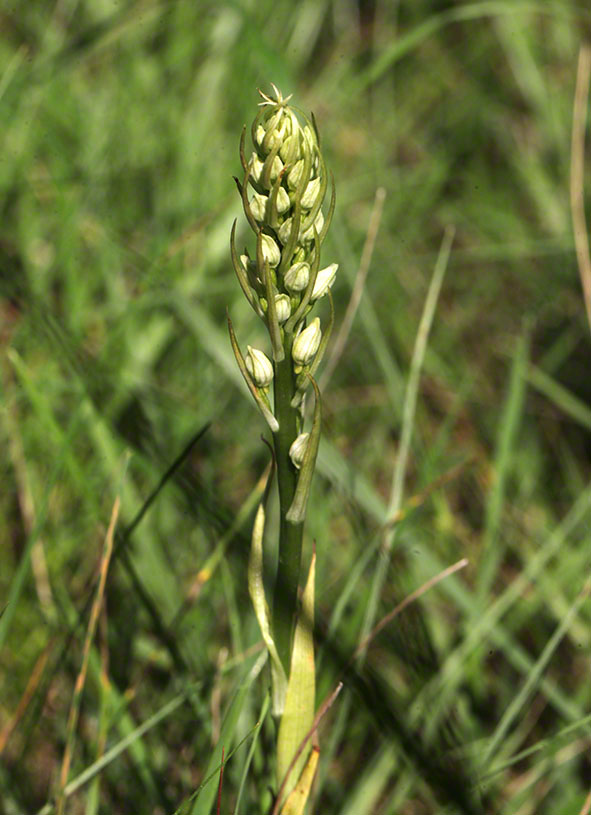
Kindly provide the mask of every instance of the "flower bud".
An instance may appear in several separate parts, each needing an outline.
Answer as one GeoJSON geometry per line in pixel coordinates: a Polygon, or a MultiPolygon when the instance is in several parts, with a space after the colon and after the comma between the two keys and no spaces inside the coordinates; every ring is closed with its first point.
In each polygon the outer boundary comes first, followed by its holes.
{"type": "Polygon", "coordinates": [[[271,168],[270,177],[272,181],[276,180],[279,175],[283,169],[284,165],[279,156],[275,156],[271,168]]]}
{"type": "Polygon", "coordinates": [[[291,315],[291,304],[289,296],[284,294],[275,296],[275,305],[278,322],[281,324],[287,321],[291,315]]]}
{"type": "Polygon", "coordinates": [[[285,129],[285,124],[283,120],[282,109],[278,108],[267,120],[264,124],[259,124],[256,131],[255,137],[258,145],[264,153],[270,153],[275,146],[278,140],[282,142],[285,129]]]}
{"type": "Polygon", "coordinates": [[[269,236],[264,234],[261,236],[262,244],[262,250],[263,258],[267,260],[271,268],[275,268],[279,263],[281,259],[281,252],[275,241],[269,236]]]}
{"type": "Polygon", "coordinates": [[[318,271],[311,296],[312,301],[316,300],[325,295],[327,291],[331,288],[335,280],[338,264],[334,263],[323,269],[318,271]]]}
{"type": "Polygon", "coordinates": [[[287,191],[281,186],[278,191],[276,200],[277,210],[279,214],[283,214],[290,208],[291,204],[287,191]]]}
{"type": "Polygon", "coordinates": [[[293,218],[289,217],[291,218],[286,219],[280,227],[277,234],[278,234],[279,239],[284,246],[288,243],[291,233],[293,222],[293,218]]]}
{"type": "Polygon", "coordinates": [[[304,262],[298,262],[291,266],[284,276],[284,285],[289,291],[298,292],[305,290],[306,286],[308,285],[310,270],[309,264],[304,262]]]}
{"type": "Polygon", "coordinates": [[[283,161],[286,162],[290,153],[293,143],[294,149],[297,149],[297,136],[292,134],[287,137],[283,142],[278,153],[283,161]]]}
{"type": "Polygon", "coordinates": [[[261,222],[265,219],[266,207],[268,197],[256,192],[250,202],[250,208],[255,220],[261,222]]]}
{"type": "Polygon", "coordinates": [[[307,446],[310,434],[306,432],[300,434],[291,445],[289,451],[289,455],[294,466],[298,469],[301,467],[307,446]]]}
{"type": "Polygon", "coordinates": [[[319,318],[315,318],[308,327],[303,330],[296,338],[292,347],[292,357],[297,366],[304,366],[311,362],[319,347],[322,335],[319,318]]]}
{"type": "Polygon", "coordinates": [[[285,121],[281,125],[273,128],[273,124],[266,134],[267,138],[265,145],[265,149],[269,152],[275,148],[277,144],[281,145],[283,142],[286,136],[287,125],[285,121]]]}
{"type": "Polygon", "coordinates": [[[266,132],[263,126],[259,124],[256,129],[255,138],[256,142],[259,147],[262,147],[263,142],[266,132]]]}
{"type": "Polygon", "coordinates": [[[310,241],[314,240],[314,227],[319,235],[321,231],[324,224],[324,219],[323,215],[320,210],[313,225],[310,226],[301,236],[301,241],[310,241]]]}
{"type": "Polygon", "coordinates": [[[297,188],[301,180],[302,175],[304,168],[304,159],[299,159],[289,173],[287,178],[288,186],[291,190],[297,188]]]}
{"type": "Polygon", "coordinates": [[[273,367],[271,362],[263,352],[250,346],[247,346],[247,354],[245,358],[245,362],[247,370],[256,386],[260,388],[265,388],[269,386],[273,379],[273,367]]]}
{"type": "Polygon", "coordinates": [[[253,152],[250,159],[249,164],[250,170],[250,174],[256,182],[260,182],[260,180],[263,168],[263,162],[260,160],[255,152],[253,152]]]}
{"type": "Polygon", "coordinates": [[[320,189],[320,178],[318,177],[311,180],[307,185],[301,199],[301,204],[304,209],[311,209],[313,206],[320,189]]]}

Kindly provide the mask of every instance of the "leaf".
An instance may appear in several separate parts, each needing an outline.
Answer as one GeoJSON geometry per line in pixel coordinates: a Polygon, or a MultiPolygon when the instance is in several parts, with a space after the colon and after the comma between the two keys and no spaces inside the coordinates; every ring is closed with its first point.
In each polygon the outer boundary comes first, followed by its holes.
{"type": "Polygon", "coordinates": [[[290,771],[290,765],[307,735],[309,735],[314,721],[315,697],[315,674],[313,632],[314,621],[315,552],[312,559],[306,585],[303,594],[302,605],[295,629],[290,672],[284,709],[279,729],[277,748],[277,779],[280,786],[288,771],[290,775],[285,786],[286,791],[290,792],[301,775],[308,755],[308,748],[306,744],[290,771]]]}
{"type": "Polygon", "coordinates": [[[270,656],[272,679],[272,714],[277,716],[282,714],[284,707],[287,689],[287,678],[273,638],[269,608],[265,596],[263,578],[263,550],[262,545],[264,532],[265,518],[264,504],[260,502],[253,527],[251,547],[248,568],[248,588],[262,636],[270,656]]]}
{"type": "Polygon", "coordinates": [[[281,811],[281,815],[303,815],[304,809],[308,799],[315,774],[319,758],[319,748],[314,746],[304,767],[297,783],[287,799],[281,811]]]}
{"type": "MultiPolygon", "coordinates": [[[[239,719],[251,688],[260,673],[266,661],[266,655],[260,654],[257,660],[248,667],[240,683],[236,689],[223,719],[218,742],[211,754],[204,775],[205,780],[186,806],[182,806],[176,811],[180,814],[188,811],[188,806],[192,805],[190,811],[191,815],[209,815],[218,790],[216,785],[208,783],[218,777],[222,762],[222,748],[227,748],[236,738],[239,719]]],[[[231,756],[230,752],[226,759],[226,763],[231,756]]]]}

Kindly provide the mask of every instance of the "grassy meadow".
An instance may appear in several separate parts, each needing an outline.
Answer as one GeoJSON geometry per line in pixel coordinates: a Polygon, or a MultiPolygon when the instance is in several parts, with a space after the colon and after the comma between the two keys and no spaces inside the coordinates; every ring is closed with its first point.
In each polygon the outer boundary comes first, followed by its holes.
{"type": "MultiPolygon", "coordinates": [[[[2,0],[0,21],[0,815],[101,814],[267,815],[273,808],[274,723],[269,711],[268,674],[245,580],[251,530],[269,459],[268,430],[247,392],[228,340],[227,308],[241,344],[265,348],[266,334],[242,295],[230,261],[229,234],[236,217],[238,246],[250,240],[233,177],[240,174],[239,137],[272,81],[307,113],[313,110],[337,192],[336,214],[323,247],[323,262],[340,264],[334,288],[335,330],[319,375],[323,396],[323,432],[305,529],[305,558],[316,547],[317,701],[321,703],[342,679],[343,689],[319,724],[320,764],[308,811],[324,815],[574,815],[591,812],[591,339],[574,244],[570,199],[572,119],[580,47],[591,38],[591,11],[583,0],[300,0],[2,0]],[[380,620],[407,600],[358,656],[351,656],[380,620]],[[65,800],[55,802],[65,757],[69,763],[65,800]]],[[[265,564],[272,573],[277,509],[272,507],[265,564]]],[[[587,126],[586,203],[591,218],[591,148],[587,126]]]]}

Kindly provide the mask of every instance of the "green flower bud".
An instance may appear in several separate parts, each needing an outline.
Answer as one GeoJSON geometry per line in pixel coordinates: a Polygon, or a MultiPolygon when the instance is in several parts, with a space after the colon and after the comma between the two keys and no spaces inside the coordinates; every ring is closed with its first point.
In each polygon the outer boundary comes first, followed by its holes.
{"type": "Polygon", "coordinates": [[[296,189],[300,183],[302,175],[304,168],[304,159],[299,159],[296,163],[292,169],[288,174],[287,181],[290,189],[296,189]]]}
{"type": "Polygon", "coordinates": [[[289,451],[289,455],[294,466],[298,469],[301,467],[307,446],[310,434],[307,432],[300,434],[294,441],[290,447],[289,451]]]}
{"type": "MultiPolygon", "coordinates": [[[[273,93],[269,96],[261,92],[263,103],[250,131],[254,149],[245,168],[244,180],[238,187],[249,224],[257,238],[256,262],[245,256],[238,260],[234,241],[235,227],[232,232],[232,257],[243,292],[257,314],[266,324],[272,344],[274,362],[280,362],[291,345],[296,376],[316,356],[322,334],[318,319],[302,330],[314,301],[325,295],[334,282],[338,265],[333,264],[318,272],[313,287],[310,279],[311,269],[319,266],[320,240],[326,231],[334,210],[334,184],[328,207],[323,211],[325,191],[329,185],[313,121],[289,105],[276,87],[272,86],[273,93]]],[[[245,164],[243,139],[241,143],[241,161],[245,164]]]]}
{"type": "Polygon", "coordinates": [[[266,134],[266,139],[264,143],[264,148],[266,152],[270,152],[278,145],[276,144],[282,145],[287,135],[287,126],[285,121],[274,127],[272,122],[270,128],[266,134]]]}
{"type": "Polygon", "coordinates": [[[258,146],[262,148],[263,143],[266,132],[262,125],[260,123],[256,130],[255,136],[255,140],[258,146]]]}
{"type": "MultiPolygon", "coordinates": [[[[270,104],[272,109],[275,108],[274,112],[269,117],[264,124],[259,124],[255,134],[255,139],[260,149],[266,154],[270,153],[276,146],[280,150],[291,136],[301,130],[299,122],[294,112],[280,100],[270,100],[267,96],[267,102],[262,104],[270,104]]],[[[287,154],[284,149],[284,154],[287,154]]]]}
{"type": "Polygon", "coordinates": [[[285,162],[287,162],[292,149],[297,149],[298,146],[297,141],[297,137],[294,132],[292,135],[288,136],[283,142],[280,148],[279,153],[281,159],[285,162]]]}
{"type": "Polygon", "coordinates": [[[292,347],[292,357],[296,365],[303,367],[312,361],[319,347],[322,335],[319,318],[315,318],[308,327],[303,330],[296,338],[292,347]]]}
{"type": "Polygon", "coordinates": [[[279,157],[280,156],[275,156],[271,168],[270,177],[272,181],[275,181],[283,169],[284,167],[283,163],[279,157]]]}
{"type": "Polygon", "coordinates": [[[277,234],[278,234],[279,239],[284,246],[288,243],[291,233],[293,221],[293,218],[289,217],[291,218],[286,219],[280,227],[277,234]]]}
{"type": "Polygon", "coordinates": [[[264,221],[265,218],[266,208],[268,197],[256,192],[250,202],[251,211],[255,219],[260,222],[264,221]]]}
{"type": "Polygon", "coordinates": [[[334,263],[323,269],[318,271],[311,296],[312,301],[316,300],[325,295],[327,291],[331,288],[334,282],[338,268],[338,264],[334,263]]]}
{"type": "Polygon", "coordinates": [[[276,205],[277,203],[277,210],[279,214],[283,214],[291,207],[291,203],[287,192],[284,187],[280,187],[277,194],[276,205]]]}
{"type": "Polygon", "coordinates": [[[291,266],[284,276],[284,285],[289,291],[296,292],[300,292],[304,290],[308,284],[310,271],[310,267],[308,263],[302,262],[298,262],[291,266]]]}
{"type": "Polygon", "coordinates": [[[247,354],[244,361],[246,365],[247,370],[256,386],[260,388],[268,388],[272,381],[274,373],[272,363],[263,352],[250,346],[247,346],[247,354]]]}
{"type": "Polygon", "coordinates": [[[281,324],[287,321],[291,315],[291,304],[289,296],[284,294],[275,296],[275,305],[278,322],[281,324]]]}
{"type": "Polygon", "coordinates": [[[250,170],[250,174],[254,180],[258,183],[260,180],[263,168],[263,162],[260,160],[255,152],[253,152],[250,159],[249,164],[250,170]]]}
{"type": "Polygon", "coordinates": [[[310,226],[301,236],[301,241],[314,241],[314,227],[319,235],[324,225],[324,218],[322,212],[320,211],[317,216],[313,225],[310,226]]]}
{"type": "Polygon", "coordinates": [[[271,268],[275,268],[280,263],[281,257],[281,252],[276,242],[269,236],[264,234],[261,236],[262,240],[262,250],[263,258],[267,260],[271,268]]]}
{"type": "Polygon", "coordinates": [[[313,206],[320,189],[320,178],[318,177],[310,181],[307,185],[301,200],[301,204],[304,209],[311,209],[313,206]]]}

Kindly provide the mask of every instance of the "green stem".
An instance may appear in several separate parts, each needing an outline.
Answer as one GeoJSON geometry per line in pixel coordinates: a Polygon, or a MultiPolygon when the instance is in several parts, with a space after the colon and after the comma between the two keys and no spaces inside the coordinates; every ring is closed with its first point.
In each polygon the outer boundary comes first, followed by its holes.
{"type": "Polygon", "coordinates": [[[292,634],[297,607],[303,536],[303,524],[294,524],[287,521],[286,515],[293,501],[297,483],[297,473],[289,457],[289,449],[297,435],[297,411],[290,404],[295,393],[295,378],[291,353],[293,335],[287,334],[284,339],[285,359],[275,363],[274,379],[275,415],[280,427],[274,435],[280,508],[280,532],[278,564],[273,603],[273,623],[277,650],[288,676],[290,663],[292,634]]]}

